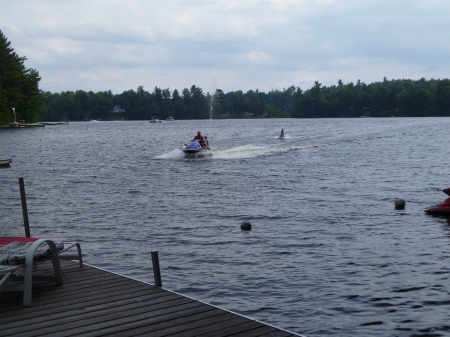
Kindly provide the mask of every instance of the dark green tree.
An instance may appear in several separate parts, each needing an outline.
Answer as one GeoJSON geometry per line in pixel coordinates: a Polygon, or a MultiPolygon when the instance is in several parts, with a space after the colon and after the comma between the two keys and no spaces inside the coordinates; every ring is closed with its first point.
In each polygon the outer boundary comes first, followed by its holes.
{"type": "Polygon", "coordinates": [[[245,111],[244,102],[244,95],[241,89],[237,91],[233,91],[226,94],[226,98],[228,102],[228,106],[227,110],[230,114],[235,116],[237,117],[241,117],[243,116],[245,111]]]}
{"type": "Polygon", "coordinates": [[[294,95],[294,103],[290,113],[291,117],[298,118],[302,117],[303,116],[302,103],[303,90],[299,87],[297,87],[295,92],[294,95]]]}
{"type": "MultiPolygon", "coordinates": [[[[114,103],[113,96],[111,91],[107,91],[105,92],[100,92],[96,94],[92,104],[92,113],[91,118],[96,119],[102,120],[109,119],[109,113],[110,111],[113,107],[114,103]]],[[[77,108],[79,107],[75,105],[76,109],[77,108]]]]}
{"type": "Polygon", "coordinates": [[[174,117],[176,119],[181,119],[184,114],[185,108],[186,110],[183,99],[180,95],[177,89],[175,89],[172,94],[171,105],[171,111],[170,115],[174,117]]]}
{"type": "Polygon", "coordinates": [[[191,104],[190,108],[195,119],[205,119],[209,118],[209,111],[207,101],[202,89],[193,85],[192,85],[190,89],[191,97],[191,104]]]}
{"type": "Polygon", "coordinates": [[[14,106],[17,119],[22,119],[28,122],[34,122],[38,121],[38,116],[41,111],[43,103],[41,94],[39,88],[40,77],[38,71],[31,69],[27,69],[23,63],[28,59],[25,57],[19,57],[1,30],[0,33],[0,124],[5,124],[14,121],[14,114],[11,113],[14,106]]]}
{"type": "Polygon", "coordinates": [[[192,97],[192,93],[186,88],[185,87],[182,91],[182,96],[185,109],[184,108],[183,112],[181,116],[181,119],[193,119],[194,117],[193,101],[192,97]]]}
{"type": "Polygon", "coordinates": [[[371,108],[373,112],[381,116],[386,114],[394,108],[395,104],[393,100],[392,92],[390,88],[385,79],[385,81],[381,84],[377,84],[374,89],[372,96],[371,108]]]}
{"type": "Polygon", "coordinates": [[[408,83],[408,84],[398,96],[397,94],[397,105],[400,110],[396,115],[405,116],[420,116],[429,112],[432,108],[432,101],[430,93],[426,90],[420,88],[420,86],[408,83]]]}
{"type": "Polygon", "coordinates": [[[227,102],[226,97],[222,89],[216,89],[213,99],[213,117],[215,117],[226,114],[227,110],[227,102]]]}
{"type": "Polygon", "coordinates": [[[439,81],[439,82],[437,86],[436,97],[437,108],[438,108],[437,114],[441,116],[450,116],[450,80],[446,79],[439,81]]]}
{"type": "Polygon", "coordinates": [[[322,109],[322,92],[321,84],[316,80],[314,85],[311,89],[307,90],[301,95],[300,102],[297,102],[297,106],[300,111],[299,117],[307,118],[311,118],[324,117],[322,109]]]}

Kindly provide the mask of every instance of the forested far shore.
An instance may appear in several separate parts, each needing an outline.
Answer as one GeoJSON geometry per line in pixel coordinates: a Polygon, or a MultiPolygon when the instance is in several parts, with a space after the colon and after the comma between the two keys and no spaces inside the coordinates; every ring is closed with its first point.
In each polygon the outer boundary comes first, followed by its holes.
{"type": "Polygon", "coordinates": [[[162,120],[170,116],[178,119],[237,118],[337,118],[372,117],[407,117],[450,116],[450,79],[390,80],[384,79],[380,82],[366,84],[360,81],[344,84],[340,79],[336,85],[327,87],[316,81],[310,89],[303,90],[299,87],[293,86],[280,90],[276,89],[267,93],[257,90],[224,92],[217,88],[214,93],[204,93],[203,89],[193,85],[180,91],[155,87],[152,92],[146,91],[143,86],[117,94],[107,91],[101,92],[69,91],[58,93],[42,92],[43,112],[40,117],[42,121],[55,121],[66,120],[77,121],[90,119],[111,120],[123,119],[128,120],[146,120],[156,116],[162,120]]]}

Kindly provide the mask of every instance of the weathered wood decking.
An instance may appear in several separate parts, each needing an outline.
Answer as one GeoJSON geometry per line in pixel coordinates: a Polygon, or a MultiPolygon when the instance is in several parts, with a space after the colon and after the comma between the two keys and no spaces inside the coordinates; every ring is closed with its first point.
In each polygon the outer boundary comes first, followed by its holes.
{"type": "MultiPolygon", "coordinates": [[[[86,265],[82,268],[72,261],[61,261],[65,283],[61,287],[47,283],[34,288],[32,307],[22,307],[22,293],[0,293],[0,336],[140,336],[212,336],[216,337],[227,336],[298,336],[298,335],[255,321],[154,286],[86,265]]],[[[38,268],[47,268],[44,264],[38,268]]]]}

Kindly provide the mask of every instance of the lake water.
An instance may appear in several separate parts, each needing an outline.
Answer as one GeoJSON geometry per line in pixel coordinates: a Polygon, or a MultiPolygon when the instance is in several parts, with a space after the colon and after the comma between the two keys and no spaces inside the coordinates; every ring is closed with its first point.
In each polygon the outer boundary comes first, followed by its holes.
{"type": "Polygon", "coordinates": [[[81,240],[87,263],[152,283],[151,251],[158,251],[164,287],[300,334],[311,336],[444,336],[450,334],[450,226],[446,219],[425,215],[423,209],[441,202],[447,197],[441,190],[450,186],[448,136],[450,118],[279,119],[176,121],[153,124],[147,121],[83,122],[34,129],[0,130],[0,159],[13,159],[12,167],[0,170],[0,228],[4,236],[24,235],[18,178],[24,177],[32,236],[81,240]],[[206,159],[188,160],[182,157],[181,146],[199,131],[208,136],[214,156],[206,159]],[[406,199],[406,210],[393,209],[396,197],[406,199]],[[248,220],[252,225],[252,231],[240,231],[240,223],[248,220]],[[285,129],[286,139],[277,139],[281,128],[285,129]]]}

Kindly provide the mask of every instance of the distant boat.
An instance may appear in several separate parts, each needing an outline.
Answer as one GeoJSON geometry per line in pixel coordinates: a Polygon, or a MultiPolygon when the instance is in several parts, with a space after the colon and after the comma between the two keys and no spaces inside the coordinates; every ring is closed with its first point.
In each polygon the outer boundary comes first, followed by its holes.
{"type": "Polygon", "coordinates": [[[40,122],[40,124],[49,125],[70,125],[71,123],[72,122],[68,122],[62,121],[64,122],[40,122]]]}
{"type": "Polygon", "coordinates": [[[58,125],[58,123],[56,122],[40,122],[40,124],[49,125],[58,125]]]}
{"type": "Polygon", "coordinates": [[[45,127],[45,125],[41,123],[31,123],[27,124],[19,124],[19,127],[22,128],[40,127],[45,127]]]}
{"type": "Polygon", "coordinates": [[[166,121],[174,121],[174,118],[171,116],[170,116],[166,118],[166,121]]]}
{"type": "Polygon", "coordinates": [[[159,118],[155,116],[154,117],[153,116],[149,122],[152,123],[161,123],[161,119],[160,121],[159,118]]]}
{"type": "Polygon", "coordinates": [[[10,167],[10,163],[13,161],[10,159],[0,159],[0,167],[10,167]]]}

